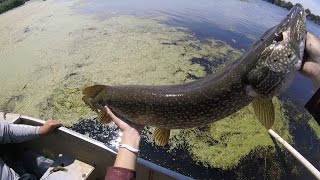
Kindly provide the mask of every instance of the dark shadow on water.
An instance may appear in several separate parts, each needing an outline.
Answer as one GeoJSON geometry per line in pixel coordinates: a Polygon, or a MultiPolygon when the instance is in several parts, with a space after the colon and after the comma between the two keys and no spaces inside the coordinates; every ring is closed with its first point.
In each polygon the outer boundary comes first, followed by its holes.
{"type": "MultiPolygon", "coordinates": [[[[311,116],[304,108],[300,101],[295,101],[291,99],[285,98],[280,99],[284,102],[284,107],[286,110],[285,114],[289,117],[290,131],[292,135],[294,142],[293,147],[312,164],[318,169],[320,169],[320,163],[319,165],[320,157],[320,139],[318,139],[308,123],[311,117],[311,116]]],[[[303,165],[290,155],[294,159],[293,162],[295,164],[299,167],[300,174],[299,179],[314,179],[314,177],[303,165]]]]}
{"type": "MultiPolygon", "coordinates": [[[[293,136],[297,139],[295,142],[295,146],[296,150],[310,162],[315,168],[319,170],[320,168],[319,159],[320,161],[320,140],[315,136],[307,122],[303,120],[298,122],[293,120],[292,125],[292,132],[293,136]]],[[[301,178],[306,179],[314,179],[314,176],[303,166],[302,166],[300,162],[296,161],[297,164],[299,164],[302,170],[301,178]]]]}
{"type": "Polygon", "coordinates": [[[291,178],[293,178],[289,175],[292,173],[285,172],[287,171],[284,171],[289,169],[288,165],[288,161],[286,161],[286,157],[289,155],[286,153],[286,150],[284,150],[280,147],[278,143],[274,138],[270,136],[270,137],[272,140],[275,146],[276,153],[279,160],[279,164],[282,166],[280,166],[284,173],[282,174],[282,178],[287,179],[290,177],[291,178]]]}
{"type": "Polygon", "coordinates": [[[146,142],[147,141],[142,141],[141,146],[141,158],[145,159],[154,163],[182,174],[197,179],[235,179],[236,175],[233,171],[223,170],[216,168],[204,167],[201,163],[196,163],[191,157],[189,153],[186,149],[176,149],[169,152],[169,147],[156,147],[156,146],[146,142]]]}

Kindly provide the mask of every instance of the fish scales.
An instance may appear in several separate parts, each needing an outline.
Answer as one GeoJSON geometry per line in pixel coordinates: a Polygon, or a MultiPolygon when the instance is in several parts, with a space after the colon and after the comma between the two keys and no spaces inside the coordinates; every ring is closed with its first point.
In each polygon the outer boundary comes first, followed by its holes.
{"type": "MultiPolygon", "coordinates": [[[[274,112],[271,108],[270,101],[272,97],[280,94],[288,87],[295,75],[301,67],[305,42],[306,30],[306,21],[304,9],[300,4],[296,4],[290,11],[287,17],[276,26],[266,31],[262,37],[246,52],[237,60],[227,65],[224,69],[217,73],[189,83],[175,85],[157,86],[128,85],[126,86],[108,86],[96,85],[85,89],[83,99],[96,111],[104,111],[103,106],[108,106],[117,116],[138,124],[148,125],[166,129],[178,129],[202,126],[221,119],[239,110],[252,102],[256,113],[260,113],[258,118],[267,118],[274,116],[274,112]],[[260,102],[268,103],[268,109],[262,113],[264,109],[260,102]]],[[[273,124],[264,119],[260,120],[269,126],[273,124]]]]}
{"type": "MultiPolygon", "coordinates": [[[[240,73],[230,69],[230,73],[225,73],[222,77],[212,76],[181,85],[163,86],[111,86],[107,88],[105,93],[101,93],[102,97],[96,97],[104,100],[99,103],[107,105],[121,117],[129,119],[132,122],[140,124],[147,124],[152,126],[173,129],[188,128],[202,126],[211,122],[215,119],[220,119],[227,116],[236,111],[249,104],[253,98],[247,95],[245,91],[245,86],[242,82],[240,73]],[[223,78],[226,82],[217,81],[216,78],[223,78]],[[233,80],[231,82],[231,76],[233,80]]],[[[233,66],[237,67],[238,65],[233,66]]]]}

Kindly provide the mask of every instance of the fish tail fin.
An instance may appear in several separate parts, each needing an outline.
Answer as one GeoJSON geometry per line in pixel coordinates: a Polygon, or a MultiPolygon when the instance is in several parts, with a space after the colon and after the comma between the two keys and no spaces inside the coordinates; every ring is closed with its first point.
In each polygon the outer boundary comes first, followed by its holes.
{"type": "Polygon", "coordinates": [[[165,146],[168,142],[170,135],[170,131],[169,129],[157,128],[156,128],[154,132],[154,134],[155,144],[159,146],[165,146]]]}
{"type": "Polygon", "coordinates": [[[109,116],[108,115],[106,111],[100,111],[98,114],[98,118],[99,118],[101,123],[106,124],[110,123],[111,121],[111,117],[109,116]]]}
{"type": "Polygon", "coordinates": [[[272,99],[262,98],[257,98],[252,101],[252,105],[256,115],[258,119],[267,130],[268,130],[273,126],[275,118],[275,113],[274,106],[272,102],[272,99]]]}
{"type": "Polygon", "coordinates": [[[100,92],[108,86],[102,85],[93,85],[95,86],[86,87],[85,90],[84,88],[82,92],[85,97],[92,98],[94,97],[100,92]]]}
{"type": "Polygon", "coordinates": [[[99,112],[97,108],[92,105],[89,98],[85,96],[83,96],[82,99],[85,103],[85,104],[89,106],[91,110],[97,113],[99,112]]]}
{"type": "Polygon", "coordinates": [[[110,122],[111,122],[111,118],[107,115],[107,112],[102,109],[104,108],[98,108],[93,105],[90,100],[93,98],[104,89],[108,86],[102,85],[96,85],[88,87],[83,90],[83,95],[82,99],[85,103],[86,104],[90,107],[92,111],[96,112],[98,115],[99,120],[100,118],[101,123],[105,123],[106,124],[110,122]]]}

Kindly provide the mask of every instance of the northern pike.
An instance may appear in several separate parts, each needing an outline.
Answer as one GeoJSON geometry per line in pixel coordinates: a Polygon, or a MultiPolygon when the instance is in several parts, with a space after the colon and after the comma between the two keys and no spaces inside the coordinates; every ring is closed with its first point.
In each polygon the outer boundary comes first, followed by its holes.
{"type": "Polygon", "coordinates": [[[188,83],[173,85],[155,86],[133,85],[124,85],[114,86],[96,85],[83,89],[83,100],[95,111],[99,114],[101,121],[109,122],[104,106],[108,106],[115,115],[130,122],[144,125],[148,125],[156,127],[154,135],[156,144],[161,145],[165,145],[169,139],[170,133],[170,129],[178,129],[198,127],[217,121],[235,112],[252,103],[258,119],[267,129],[271,128],[275,118],[274,107],[272,103],[272,97],[276,96],[285,91],[302,65],[306,36],[306,14],[302,5],[296,4],[290,11],[286,18],[274,27],[265,32],[243,56],[228,65],[222,70],[215,74],[212,74],[200,79],[188,83]]]}

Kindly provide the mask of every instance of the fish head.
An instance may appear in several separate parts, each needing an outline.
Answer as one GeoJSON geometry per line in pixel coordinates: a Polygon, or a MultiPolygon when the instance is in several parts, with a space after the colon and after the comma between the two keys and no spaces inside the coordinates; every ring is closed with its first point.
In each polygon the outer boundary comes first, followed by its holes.
{"type": "Polygon", "coordinates": [[[281,93],[290,85],[295,74],[300,70],[304,53],[306,37],[306,14],[302,5],[296,4],[290,11],[286,18],[281,23],[267,31],[261,38],[259,46],[260,49],[257,60],[255,67],[248,73],[247,78],[249,86],[247,86],[247,91],[249,95],[256,97],[272,97],[281,93]]]}

